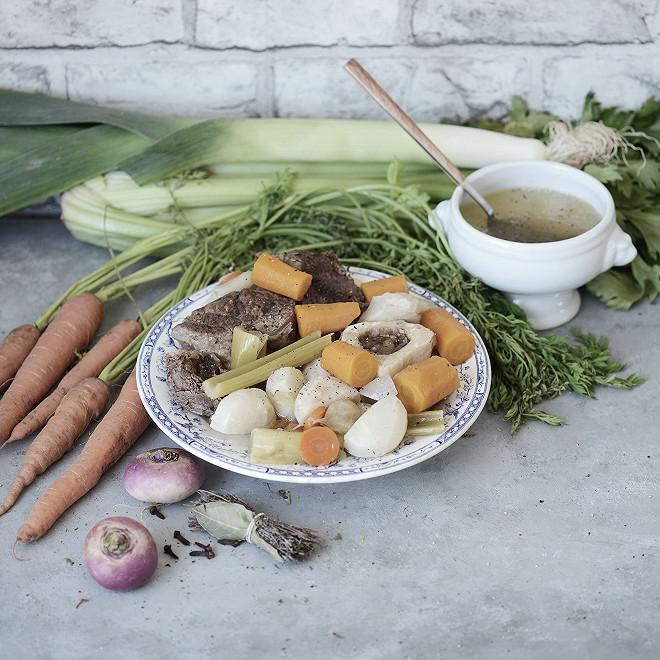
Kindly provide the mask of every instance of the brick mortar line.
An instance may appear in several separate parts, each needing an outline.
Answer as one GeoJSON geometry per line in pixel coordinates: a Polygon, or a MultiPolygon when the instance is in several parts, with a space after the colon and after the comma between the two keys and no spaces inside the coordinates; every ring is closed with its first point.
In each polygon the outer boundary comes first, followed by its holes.
{"type": "Polygon", "coordinates": [[[242,53],[255,55],[295,51],[305,51],[301,53],[319,53],[355,49],[362,51],[373,51],[377,54],[386,54],[393,51],[404,54],[427,53],[442,49],[483,48],[502,50],[526,49],[527,50],[572,51],[576,49],[608,49],[609,47],[647,49],[659,44],[660,40],[654,41],[626,41],[602,43],[589,41],[557,43],[540,43],[530,42],[508,43],[493,43],[486,41],[465,42],[455,41],[439,44],[415,44],[409,43],[387,44],[346,44],[340,43],[324,45],[309,44],[282,45],[259,49],[238,46],[218,47],[178,40],[174,41],[157,40],[131,44],[103,43],[91,46],[82,45],[22,46],[0,46],[0,53],[11,53],[85,51],[110,52],[120,50],[131,50],[162,46],[187,49],[191,51],[227,53],[242,53]]]}

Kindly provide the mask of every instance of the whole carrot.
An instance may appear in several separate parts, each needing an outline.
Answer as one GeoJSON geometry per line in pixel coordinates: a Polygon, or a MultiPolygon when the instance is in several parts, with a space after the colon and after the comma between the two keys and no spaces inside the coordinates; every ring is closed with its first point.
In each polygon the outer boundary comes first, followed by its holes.
{"type": "Polygon", "coordinates": [[[90,293],[83,293],[67,301],[43,333],[30,353],[16,374],[12,383],[0,402],[0,443],[4,443],[17,423],[41,400],[48,391],[59,379],[78,353],[90,343],[97,331],[103,318],[103,305],[97,297],[90,293]]]}
{"type": "Polygon", "coordinates": [[[34,481],[36,477],[45,471],[71,449],[76,439],[87,429],[88,425],[102,413],[109,399],[109,386],[97,378],[90,377],[84,379],[72,388],[63,398],[55,413],[34,440],[27,451],[15,480],[10,486],[4,501],[0,506],[0,516],[11,508],[23,490],[34,481]]]}
{"type": "Polygon", "coordinates": [[[117,324],[105,334],[101,338],[63,378],[53,392],[49,395],[20,422],[16,425],[7,441],[7,444],[23,439],[43,427],[56,410],[66,394],[77,384],[86,378],[98,376],[106,365],[125,348],[142,330],[142,325],[136,320],[123,320],[117,324]]]}
{"type": "Polygon", "coordinates": [[[17,541],[23,543],[32,542],[42,537],[68,508],[96,485],[102,476],[135,442],[149,424],[150,419],[140,400],[134,369],[129,376],[117,399],[93,432],[75,462],[44,492],[32,509],[27,519],[18,532],[17,541]]]}
{"type": "Polygon", "coordinates": [[[0,392],[2,392],[9,384],[32,349],[39,339],[40,333],[38,329],[33,325],[22,325],[12,330],[0,344],[0,392]]]}

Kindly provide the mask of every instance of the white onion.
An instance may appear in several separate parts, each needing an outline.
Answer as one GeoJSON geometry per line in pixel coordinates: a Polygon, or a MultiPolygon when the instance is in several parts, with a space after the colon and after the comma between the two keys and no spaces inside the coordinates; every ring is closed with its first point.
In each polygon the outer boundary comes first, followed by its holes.
{"type": "Polygon", "coordinates": [[[222,433],[233,435],[250,434],[254,428],[272,428],[276,420],[276,414],[273,405],[265,392],[256,388],[239,389],[221,399],[211,419],[210,426],[215,430],[222,433]]]}
{"type": "Polygon", "coordinates": [[[329,372],[321,367],[321,358],[318,358],[308,363],[303,367],[302,372],[304,376],[307,381],[312,381],[318,378],[330,376],[329,372]]]}
{"type": "Polygon", "coordinates": [[[296,398],[300,390],[305,383],[305,378],[303,374],[300,370],[293,367],[283,367],[273,372],[269,377],[266,383],[266,392],[274,406],[278,416],[294,422],[295,416],[294,410],[296,398]]]}
{"type": "Polygon", "coordinates": [[[327,406],[334,401],[342,399],[349,399],[356,402],[360,400],[360,395],[357,389],[350,386],[338,379],[332,376],[328,376],[315,379],[306,383],[301,389],[296,399],[295,406],[295,416],[298,423],[303,424],[314,410],[320,406],[327,406]]]}
{"type": "Polygon", "coordinates": [[[342,435],[346,433],[349,429],[362,414],[362,410],[357,403],[348,399],[342,399],[330,403],[323,418],[322,423],[337,433],[342,435]]]}

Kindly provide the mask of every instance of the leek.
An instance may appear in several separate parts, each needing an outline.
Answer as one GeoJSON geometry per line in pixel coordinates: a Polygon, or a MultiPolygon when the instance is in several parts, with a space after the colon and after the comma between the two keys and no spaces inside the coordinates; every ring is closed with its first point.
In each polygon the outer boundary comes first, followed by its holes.
{"type": "Polygon", "coordinates": [[[286,431],[277,429],[257,428],[252,431],[249,455],[248,459],[251,463],[267,465],[292,465],[300,462],[300,445],[302,433],[294,431],[286,431]]]}
{"type": "Polygon", "coordinates": [[[230,364],[231,370],[234,370],[245,365],[253,363],[265,353],[267,342],[267,335],[256,332],[249,332],[239,327],[233,328],[230,364]]]}
{"type": "Polygon", "coordinates": [[[311,341],[307,341],[313,335],[309,336],[297,341],[281,350],[238,368],[203,381],[203,389],[206,395],[211,398],[218,399],[234,391],[253,386],[266,381],[273,372],[282,367],[298,367],[317,358],[321,353],[324,347],[331,343],[332,336],[313,337],[311,341]]]}
{"type": "Polygon", "coordinates": [[[446,425],[444,419],[444,414],[442,410],[430,410],[420,413],[408,413],[408,425],[406,435],[407,436],[438,435],[446,430],[446,425]]]}
{"type": "MultiPolygon", "coordinates": [[[[274,172],[288,167],[300,173],[299,193],[319,188],[337,189],[381,181],[392,158],[405,164],[405,181],[418,183],[436,199],[446,198],[448,183],[420,148],[391,121],[288,119],[223,119],[201,120],[154,117],[38,95],[0,90],[0,215],[43,200],[47,196],[66,191],[77,184],[113,170],[126,171],[138,185],[168,181],[141,198],[134,189],[122,199],[108,190],[97,190],[115,208],[151,217],[174,208],[185,208],[178,199],[185,195],[171,179],[195,169],[197,177],[205,173],[221,178],[213,189],[200,182],[200,190],[189,189],[198,200],[193,207],[231,206],[245,203],[256,195],[274,172]],[[214,201],[201,201],[209,190],[214,201]],[[26,130],[35,131],[35,135],[27,138],[26,130]],[[250,181],[237,181],[246,175],[250,181]]],[[[424,124],[424,129],[459,166],[472,168],[503,160],[544,158],[545,146],[539,141],[463,126],[424,124]]],[[[76,227],[78,237],[93,238],[92,229],[76,227]]],[[[117,239],[123,246],[129,241],[119,235],[117,239]]]]}

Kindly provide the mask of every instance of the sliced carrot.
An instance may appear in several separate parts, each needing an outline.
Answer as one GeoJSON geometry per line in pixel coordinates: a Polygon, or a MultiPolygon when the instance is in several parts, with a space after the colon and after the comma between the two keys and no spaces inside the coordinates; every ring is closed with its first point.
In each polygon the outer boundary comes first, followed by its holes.
{"type": "Polygon", "coordinates": [[[254,284],[268,290],[298,301],[302,300],[312,283],[312,275],[293,268],[276,257],[270,254],[264,253],[259,256],[254,265],[251,279],[254,284]]]}
{"type": "Polygon", "coordinates": [[[362,387],[378,376],[379,362],[373,354],[363,349],[339,340],[333,342],[324,348],[321,357],[321,367],[350,386],[358,388],[362,387]]]}
{"type": "Polygon", "coordinates": [[[22,325],[11,331],[0,344],[0,392],[2,392],[9,384],[36,343],[40,335],[39,330],[33,325],[22,325]]]}
{"type": "Polygon", "coordinates": [[[393,379],[399,397],[409,413],[418,413],[426,410],[455,391],[461,385],[457,370],[445,358],[438,356],[433,356],[423,361],[411,365],[394,375],[393,379]]]}
{"type": "Polygon", "coordinates": [[[358,302],[338,302],[340,303],[295,305],[295,310],[299,334],[302,338],[318,330],[323,334],[341,331],[360,315],[361,311],[358,302]]]}
{"type": "Polygon", "coordinates": [[[436,348],[440,356],[445,358],[454,365],[459,364],[470,358],[474,352],[476,344],[473,334],[447,311],[440,308],[433,308],[422,313],[420,323],[435,333],[436,337],[436,348]]]}
{"type": "Polygon", "coordinates": [[[300,444],[300,456],[303,461],[310,465],[318,466],[330,464],[337,459],[340,449],[340,443],[336,433],[332,429],[322,426],[313,426],[303,431],[300,444]]]}
{"type": "Polygon", "coordinates": [[[306,420],[303,426],[304,430],[320,424],[324,417],[327,410],[326,406],[321,405],[312,411],[306,420]]]}
{"type": "Polygon", "coordinates": [[[404,276],[394,276],[390,277],[366,282],[360,285],[367,300],[370,303],[373,297],[387,293],[395,293],[399,292],[404,293],[408,293],[408,282],[404,276]]]}

